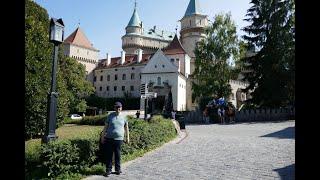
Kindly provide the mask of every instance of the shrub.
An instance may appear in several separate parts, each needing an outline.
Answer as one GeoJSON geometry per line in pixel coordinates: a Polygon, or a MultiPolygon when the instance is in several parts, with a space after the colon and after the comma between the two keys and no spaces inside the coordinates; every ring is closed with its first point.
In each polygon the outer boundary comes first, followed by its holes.
{"type": "MultiPolygon", "coordinates": [[[[47,177],[57,179],[74,179],[79,178],[83,175],[93,174],[102,172],[104,168],[100,165],[101,159],[99,161],[99,143],[101,130],[95,130],[75,138],[58,140],[43,145],[39,148],[38,145],[29,142],[28,146],[26,149],[26,164],[30,164],[30,162],[36,162],[41,166],[36,169],[30,166],[26,167],[27,171],[33,171],[33,173],[28,173],[26,178],[37,179],[43,179],[47,177]],[[34,171],[42,171],[42,173],[34,173],[34,171]]],[[[132,116],[129,116],[130,140],[130,144],[124,143],[121,150],[122,156],[122,162],[128,161],[140,156],[147,151],[155,148],[172,139],[177,135],[172,121],[168,119],[164,119],[160,116],[154,116],[149,122],[142,120],[133,118],[132,116]]],[[[69,127],[65,129],[69,130],[69,127]]]]}
{"type": "Polygon", "coordinates": [[[93,126],[105,125],[105,121],[108,114],[106,112],[106,114],[94,116],[86,116],[81,120],[73,120],[69,118],[66,118],[65,124],[66,122],[66,124],[70,124],[87,125],[95,125],[93,126]]]}

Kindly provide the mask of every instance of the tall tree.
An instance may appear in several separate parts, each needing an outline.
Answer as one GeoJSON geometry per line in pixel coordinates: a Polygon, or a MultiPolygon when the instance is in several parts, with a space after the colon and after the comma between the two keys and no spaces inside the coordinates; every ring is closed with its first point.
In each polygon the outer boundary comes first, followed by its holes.
{"type": "MultiPolygon", "coordinates": [[[[25,14],[25,139],[28,139],[44,133],[47,116],[47,96],[50,91],[52,58],[53,52],[53,46],[49,41],[49,17],[47,11],[31,0],[26,0],[25,5],[26,9],[25,14]]],[[[62,124],[63,120],[73,108],[83,108],[84,104],[81,97],[93,93],[93,87],[84,79],[85,71],[83,67],[73,59],[64,57],[62,48],[60,45],[59,55],[59,59],[57,75],[57,90],[59,94],[57,108],[57,124],[58,126],[62,124]]]]}
{"type": "Polygon", "coordinates": [[[195,70],[193,74],[195,81],[192,86],[193,94],[193,98],[199,98],[209,96],[225,97],[228,98],[231,93],[231,88],[229,82],[232,76],[231,68],[228,64],[228,60],[233,57],[234,58],[238,57],[238,41],[236,33],[236,28],[235,24],[231,19],[231,14],[229,13],[227,14],[219,14],[214,17],[214,22],[206,28],[206,33],[207,37],[198,43],[195,52],[195,70]]]}
{"type": "Polygon", "coordinates": [[[248,81],[250,85],[246,89],[246,91],[253,91],[251,94],[252,98],[248,101],[258,106],[275,107],[284,106],[294,101],[295,93],[294,91],[295,87],[295,35],[294,29],[295,21],[294,17],[295,9],[294,0],[251,0],[252,6],[247,12],[247,16],[250,17],[245,20],[253,23],[243,29],[247,34],[242,37],[251,45],[253,46],[258,50],[254,56],[244,58],[243,60],[245,64],[250,71],[244,73],[244,80],[248,81]]]}

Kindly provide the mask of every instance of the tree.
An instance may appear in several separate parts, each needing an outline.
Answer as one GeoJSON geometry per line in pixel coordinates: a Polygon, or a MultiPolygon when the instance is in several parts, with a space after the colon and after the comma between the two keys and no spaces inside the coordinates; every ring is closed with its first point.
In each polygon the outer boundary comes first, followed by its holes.
{"type": "Polygon", "coordinates": [[[222,14],[216,15],[214,19],[214,23],[205,30],[207,37],[199,42],[195,50],[195,70],[193,74],[195,81],[192,86],[193,94],[193,98],[199,98],[208,96],[227,97],[231,94],[231,87],[229,83],[232,75],[232,70],[227,61],[231,58],[238,58],[238,42],[236,32],[236,28],[235,24],[231,19],[231,14],[229,13],[224,15],[222,14]]]}
{"type": "Polygon", "coordinates": [[[251,94],[252,98],[248,101],[261,107],[277,107],[284,106],[294,101],[295,93],[295,47],[294,14],[295,8],[293,0],[251,0],[252,6],[247,12],[246,16],[250,16],[245,20],[253,23],[243,29],[249,35],[244,35],[243,38],[252,46],[254,46],[257,51],[254,56],[244,58],[242,62],[245,62],[246,68],[250,70],[244,74],[245,78],[243,79],[249,82],[249,86],[244,91],[253,91],[251,94]]]}
{"type": "MultiPolygon", "coordinates": [[[[47,108],[48,94],[50,91],[53,44],[49,42],[49,17],[47,11],[34,2],[29,0],[25,0],[25,5],[26,9],[25,14],[25,139],[36,137],[44,133],[47,116],[47,108]]],[[[73,107],[83,108],[84,107],[77,104],[83,105],[82,96],[85,96],[93,92],[93,87],[84,79],[85,73],[83,67],[73,59],[64,57],[62,47],[60,45],[59,56],[59,60],[57,74],[57,90],[59,94],[57,108],[57,126],[62,125],[64,119],[73,107]]]]}

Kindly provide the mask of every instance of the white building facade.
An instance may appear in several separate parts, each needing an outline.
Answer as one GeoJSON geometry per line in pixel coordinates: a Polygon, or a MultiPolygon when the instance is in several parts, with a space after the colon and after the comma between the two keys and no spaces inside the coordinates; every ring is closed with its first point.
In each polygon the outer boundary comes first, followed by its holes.
{"type": "MultiPolygon", "coordinates": [[[[96,67],[93,71],[93,83],[96,89],[96,95],[104,98],[115,97],[141,97],[140,90],[141,84],[146,84],[149,91],[157,93],[157,98],[152,99],[151,106],[156,106],[152,109],[162,109],[167,99],[169,90],[171,91],[173,100],[173,109],[178,111],[193,110],[199,105],[195,102],[192,102],[192,82],[194,81],[192,74],[195,68],[195,58],[194,51],[197,43],[206,37],[205,28],[209,25],[208,16],[201,14],[199,0],[190,0],[186,11],[181,21],[180,39],[176,34],[156,29],[156,27],[146,31],[135,7],[131,18],[126,28],[126,33],[122,38],[122,46],[123,50],[120,57],[112,57],[108,53],[105,59],[101,59],[96,67]]],[[[236,98],[240,97],[246,99],[240,91],[248,85],[240,81],[232,80],[230,82],[232,90],[232,94],[229,99],[237,108],[240,101],[236,98]]],[[[141,98],[140,107],[142,111],[144,108],[144,102],[141,98]]],[[[73,49],[71,55],[76,52],[73,49]]]]}

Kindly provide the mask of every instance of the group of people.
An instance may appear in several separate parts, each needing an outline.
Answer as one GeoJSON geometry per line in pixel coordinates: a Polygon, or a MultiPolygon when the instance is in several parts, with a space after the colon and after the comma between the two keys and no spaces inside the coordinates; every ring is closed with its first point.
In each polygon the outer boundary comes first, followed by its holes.
{"type": "Polygon", "coordinates": [[[212,115],[212,113],[216,113],[217,116],[219,121],[221,124],[225,124],[226,123],[226,119],[229,120],[229,124],[230,123],[234,122],[235,118],[235,109],[232,105],[227,103],[224,99],[225,98],[220,98],[216,100],[214,99],[210,101],[209,102],[206,106],[203,112],[203,120],[205,124],[208,124],[210,121],[210,115],[212,115]]]}

